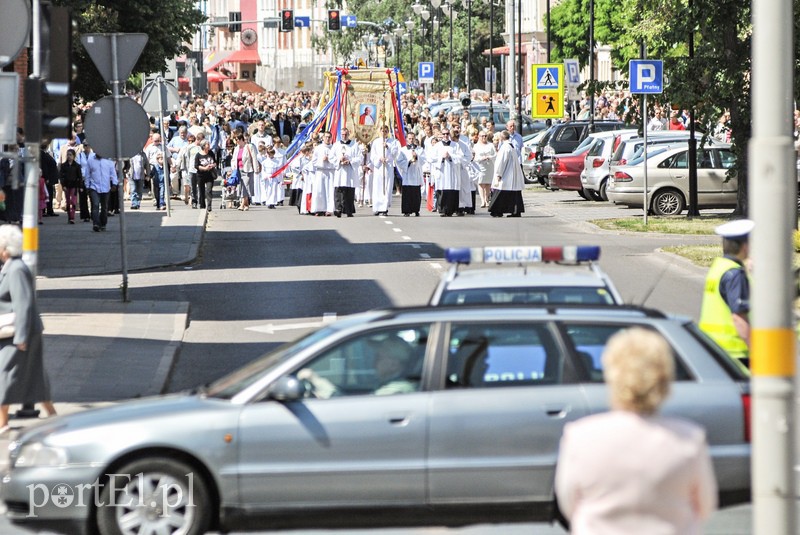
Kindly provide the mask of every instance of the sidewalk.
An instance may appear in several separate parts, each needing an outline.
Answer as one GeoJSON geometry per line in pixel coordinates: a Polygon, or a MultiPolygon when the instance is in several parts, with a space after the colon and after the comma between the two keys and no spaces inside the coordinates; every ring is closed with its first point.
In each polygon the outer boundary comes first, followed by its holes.
{"type": "MultiPolygon", "coordinates": [[[[135,300],[124,304],[121,299],[113,300],[69,295],[69,288],[57,290],[37,290],[38,303],[45,326],[45,360],[57,409],[63,414],[119,400],[160,394],[166,385],[188,324],[189,302],[135,300]]],[[[58,217],[46,217],[40,227],[37,280],[116,273],[121,273],[120,221],[125,217],[128,272],[177,265],[193,261],[197,257],[202,240],[207,214],[205,210],[192,209],[181,201],[172,201],[171,217],[165,211],[156,211],[150,200],[144,200],[140,211],[130,211],[127,201],[125,214],[109,217],[106,232],[93,233],[91,223],[82,223],[78,217],[74,225],[67,224],[67,213],[57,211],[58,217]]],[[[12,419],[12,427],[30,425],[36,420],[12,419]]]]}

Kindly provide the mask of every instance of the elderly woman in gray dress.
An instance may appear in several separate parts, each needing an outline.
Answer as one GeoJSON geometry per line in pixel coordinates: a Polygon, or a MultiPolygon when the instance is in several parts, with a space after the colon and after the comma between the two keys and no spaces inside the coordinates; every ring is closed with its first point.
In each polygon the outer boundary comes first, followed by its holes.
{"type": "Polygon", "coordinates": [[[41,401],[49,417],[55,415],[56,411],[51,401],[50,386],[43,364],[43,324],[37,308],[32,274],[21,258],[23,237],[21,230],[13,225],[1,225],[0,230],[0,262],[3,266],[0,270],[0,315],[14,312],[13,334],[3,331],[5,338],[0,338],[0,427],[0,434],[8,430],[9,405],[14,404],[30,404],[41,401]]]}

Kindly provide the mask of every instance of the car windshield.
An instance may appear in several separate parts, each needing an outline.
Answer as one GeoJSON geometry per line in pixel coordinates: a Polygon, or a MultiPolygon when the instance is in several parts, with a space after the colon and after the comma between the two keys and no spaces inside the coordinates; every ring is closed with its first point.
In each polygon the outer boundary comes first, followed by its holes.
{"type": "Polygon", "coordinates": [[[337,328],[327,327],[315,331],[299,340],[284,345],[240,369],[212,383],[204,392],[207,396],[225,399],[230,399],[237,394],[260,379],[265,373],[289,359],[301,351],[336,332],[337,328]]]}
{"type": "Polygon", "coordinates": [[[444,293],[441,299],[442,305],[496,304],[540,304],[544,303],[565,304],[589,304],[614,305],[614,299],[611,293],[604,287],[554,286],[546,287],[506,288],[490,288],[451,290],[444,293]]]}

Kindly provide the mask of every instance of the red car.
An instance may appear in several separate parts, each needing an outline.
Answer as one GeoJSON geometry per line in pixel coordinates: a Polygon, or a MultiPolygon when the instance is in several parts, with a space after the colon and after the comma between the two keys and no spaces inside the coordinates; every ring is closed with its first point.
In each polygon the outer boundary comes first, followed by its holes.
{"type": "Polygon", "coordinates": [[[581,192],[583,188],[580,179],[580,175],[584,167],[584,160],[591,147],[580,147],[577,152],[554,155],[552,169],[548,176],[548,184],[550,189],[555,190],[561,189],[566,190],[575,190],[581,192]]]}

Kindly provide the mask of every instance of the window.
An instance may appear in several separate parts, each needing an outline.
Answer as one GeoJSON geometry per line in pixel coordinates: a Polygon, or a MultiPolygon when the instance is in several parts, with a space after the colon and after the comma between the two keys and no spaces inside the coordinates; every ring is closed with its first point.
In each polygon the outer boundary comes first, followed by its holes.
{"type": "Polygon", "coordinates": [[[602,139],[597,139],[597,140],[588,152],[588,156],[598,156],[602,155],[603,151],[606,141],[602,139]]]}
{"type": "Polygon", "coordinates": [[[688,151],[684,151],[675,155],[672,159],[671,167],[677,169],[688,169],[688,151]]]}
{"type": "MultiPolygon", "coordinates": [[[[566,337],[573,345],[577,359],[577,365],[585,370],[591,382],[603,382],[603,369],[601,357],[608,339],[620,330],[628,326],[617,324],[566,324],[565,329],[566,337]]],[[[680,359],[676,358],[675,363],[676,380],[692,380],[690,375],[680,359]]],[[[641,325],[637,327],[646,327],[641,325]]]]}
{"type": "Polygon", "coordinates": [[[380,395],[399,394],[419,391],[428,336],[429,326],[406,326],[363,333],[342,343],[318,356],[297,372],[297,378],[306,381],[310,397],[325,398],[352,395],[380,395]]]}
{"type": "Polygon", "coordinates": [[[735,167],[735,155],[731,150],[721,149],[717,151],[720,162],[720,166],[725,169],[729,169],[735,167]]]}
{"type": "Polygon", "coordinates": [[[480,304],[509,304],[514,303],[537,304],[548,303],[567,304],[614,304],[613,297],[606,287],[585,286],[587,287],[571,286],[558,287],[554,286],[545,286],[543,287],[513,288],[496,288],[453,290],[444,293],[441,300],[443,305],[480,304]]]}
{"type": "Polygon", "coordinates": [[[710,169],[714,168],[713,161],[712,163],[711,153],[704,150],[697,150],[697,168],[702,169],[710,169]]]}
{"type": "Polygon", "coordinates": [[[548,329],[543,325],[523,323],[497,325],[455,324],[451,329],[447,369],[447,388],[483,388],[555,384],[560,382],[562,374],[562,357],[548,329]]]}
{"type": "Polygon", "coordinates": [[[566,127],[561,130],[562,131],[558,134],[557,141],[578,141],[578,130],[573,127],[566,127]]]}

